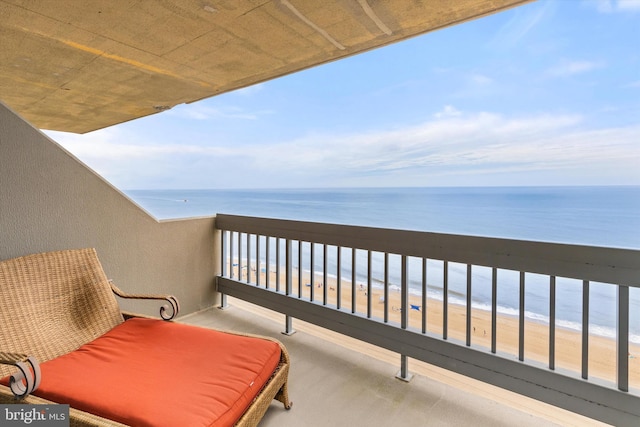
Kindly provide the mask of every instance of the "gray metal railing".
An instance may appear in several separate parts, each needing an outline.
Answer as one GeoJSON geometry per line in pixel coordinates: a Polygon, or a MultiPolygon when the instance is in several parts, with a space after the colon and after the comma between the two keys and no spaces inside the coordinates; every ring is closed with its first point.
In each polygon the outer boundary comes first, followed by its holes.
{"type": "Polygon", "coordinates": [[[224,296],[230,295],[286,314],[285,333],[293,333],[293,319],[297,318],[397,352],[401,355],[399,379],[409,380],[408,357],[418,359],[602,421],[618,425],[638,425],[640,420],[640,396],[630,385],[629,365],[630,289],[640,287],[640,251],[634,250],[512,240],[225,215],[217,215],[216,226],[222,233],[222,273],[218,280],[218,289],[224,296]],[[610,340],[616,354],[615,380],[607,381],[590,375],[590,288],[592,284],[611,286],[616,291],[615,321],[616,339],[610,340]],[[581,305],[579,373],[557,368],[557,293],[561,280],[577,280],[581,305]],[[540,277],[546,277],[544,286],[548,286],[548,357],[543,361],[528,358],[525,346],[527,294],[530,288],[541,289],[540,277]],[[517,290],[517,341],[515,355],[499,351],[499,290],[504,288],[499,276],[511,271],[517,278],[507,284],[517,290]],[[490,307],[489,346],[474,342],[473,316],[474,270],[487,270],[490,307]],[[435,263],[442,317],[436,328],[428,321],[430,298],[428,294],[433,285],[427,274],[435,263]],[[450,321],[454,293],[464,310],[464,331],[453,330],[450,321]],[[455,269],[464,277],[460,286],[451,277],[455,269]],[[391,303],[392,297],[400,300],[397,306],[391,303]]]}

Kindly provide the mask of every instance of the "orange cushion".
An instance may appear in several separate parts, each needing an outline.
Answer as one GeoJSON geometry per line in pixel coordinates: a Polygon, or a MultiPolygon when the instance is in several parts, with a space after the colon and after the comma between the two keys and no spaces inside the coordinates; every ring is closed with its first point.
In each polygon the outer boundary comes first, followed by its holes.
{"type": "Polygon", "coordinates": [[[42,382],[35,395],[60,403],[69,403],[72,407],[129,425],[138,426],[230,426],[237,421],[270,377],[279,363],[281,352],[278,344],[267,340],[245,337],[187,325],[147,319],[130,319],[93,341],[73,352],[41,364],[42,382]]]}

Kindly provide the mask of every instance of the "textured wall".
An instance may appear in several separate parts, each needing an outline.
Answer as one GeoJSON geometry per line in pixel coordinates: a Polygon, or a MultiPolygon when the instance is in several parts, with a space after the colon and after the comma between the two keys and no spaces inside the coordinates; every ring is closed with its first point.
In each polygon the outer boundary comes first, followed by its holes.
{"type": "MultiPolygon", "coordinates": [[[[84,247],[95,247],[107,275],[122,289],[128,292],[172,293],[179,298],[183,315],[215,304],[218,295],[214,292],[214,278],[219,267],[219,257],[216,252],[217,234],[214,229],[214,217],[159,222],[61,147],[21,118],[0,101],[0,260],[37,252],[84,247]]],[[[155,306],[149,303],[133,304],[125,302],[122,307],[155,314],[155,306]]]]}

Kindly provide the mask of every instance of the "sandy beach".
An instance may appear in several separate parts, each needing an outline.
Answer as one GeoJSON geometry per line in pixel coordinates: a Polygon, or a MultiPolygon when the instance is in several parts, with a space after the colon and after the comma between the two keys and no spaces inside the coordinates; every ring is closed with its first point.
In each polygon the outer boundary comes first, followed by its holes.
{"type": "MultiPolygon", "coordinates": [[[[589,340],[589,377],[616,383],[616,340],[591,334],[589,340]]],[[[568,374],[580,377],[581,367],[581,333],[556,326],[555,370],[572,371],[568,374]]],[[[443,302],[433,299],[427,299],[425,308],[421,297],[409,295],[409,328],[422,330],[423,314],[426,313],[427,330],[430,335],[443,337],[443,302]]],[[[548,367],[549,355],[549,325],[527,320],[525,324],[525,361],[534,361],[548,367]]],[[[518,321],[516,317],[498,314],[496,340],[498,353],[516,358],[518,354],[518,321]]],[[[491,312],[472,308],[471,333],[471,347],[486,350],[491,348],[491,312]]],[[[448,339],[464,343],[466,339],[466,307],[454,304],[448,304],[448,339]]],[[[327,305],[337,306],[338,301],[338,288],[336,279],[330,277],[324,285],[320,276],[316,276],[313,285],[313,301],[323,302],[325,284],[327,288],[327,305]]],[[[640,346],[630,344],[629,365],[629,387],[640,388],[640,346]]],[[[401,292],[389,290],[388,299],[388,321],[399,324],[401,319],[401,292]]],[[[373,288],[371,292],[371,318],[384,319],[384,290],[373,288]]],[[[367,316],[368,294],[366,284],[356,283],[355,297],[355,312],[367,316]]],[[[343,278],[340,288],[340,307],[350,312],[353,308],[351,283],[343,278]]],[[[303,274],[302,297],[309,300],[312,291],[310,276],[303,274]]],[[[294,268],[292,294],[298,295],[299,283],[296,270],[294,268]]],[[[269,288],[274,289],[276,285],[275,273],[270,273],[269,288]]],[[[261,273],[260,282],[263,287],[266,282],[265,273],[261,273]]],[[[280,277],[280,290],[285,290],[284,277],[280,277]]],[[[251,279],[255,281],[255,271],[251,272],[251,279]]]]}

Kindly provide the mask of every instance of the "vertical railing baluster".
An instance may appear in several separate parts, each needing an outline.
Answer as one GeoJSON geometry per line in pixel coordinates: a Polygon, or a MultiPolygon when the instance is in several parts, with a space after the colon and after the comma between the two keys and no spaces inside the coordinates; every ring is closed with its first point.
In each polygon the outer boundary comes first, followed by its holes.
{"type": "Polygon", "coordinates": [[[276,292],[280,292],[281,275],[280,254],[281,253],[280,246],[280,238],[276,237],[276,242],[275,240],[276,246],[276,266],[275,277],[276,283],[275,288],[276,286],[276,292]]]}
{"type": "Polygon", "coordinates": [[[327,258],[328,254],[328,249],[327,244],[323,244],[323,305],[327,305],[328,301],[328,262],[327,258]]]}
{"type": "Polygon", "coordinates": [[[582,379],[588,379],[589,353],[589,290],[590,286],[589,281],[585,280],[583,282],[582,320],[582,379]]]}
{"type": "Polygon", "coordinates": [[[336,289],[337,293],[336,300],[336,305],[337,309],[341,309],[341,292],[342,294],[341,284],[342,280],[341,275],[342,265],[341,260],[341,256],[342,248],[339,246],[336,247],[337,251],[337,278],[336,289]]]}
{"type": "Polygon", "coordinates": [[[525,345],[525,279],[525,272],[521,271],[520,273],[519,288],[519,341],[518,358],[520,361],[524,361],[525,345]]]}
{"type": "MultiPolygon", "coordinates": [[[[221,276],[226,278],[228,270],[228,265],[229,261],[227,259],[228,255],[227,240],[229,231],[221,230],[221,276]]],[[[227,299],[227,295],[221,292],[221,302],[219,308],[224,309],[228,306],[227,299]]]]}
{"type": "MultiPolygon", "coordinates": [[[[286,239],[285,254],[285,261],[286,265],[285,274],[286,287],[285,294],[291,297],[293,284],[293,280],[292,273],[293,275],[292,246],[292,242],[290,239],[286,239]]],[[[295,332],[293,328],[292,321],[292,317],[288,315],[285,315],[285,331],[282,333],[286,335],[291,335],[295,332]]]]}
{"type": "Polygon", "coordinates": [[[292,275],[293,271],[292,262],[292,243],[290,239],[286,239],[285,242],[285,295],[290,296],[292,293],[292,288],[293,280],[292,275]]]}
{"type": "Polygon", "coordinates": [[[356,249],[352,248],[351,274],[351,294],[352,298],[351,305],[351,312],[356,314],[356,295],[357,291],[356,286],[356,249]]]}
{"type": "Polygon", "coordinates": [[[406,255],[401,255],[401,301],[400,305],[401,323],[401,328],[405,330],[408,326],[409,313],[408,306],[409,308],[408,277],[408,259],[406,255]]]}
{"type": "Polygon", "coordinates": [[[242,233],[238,231],[238,280],[242,281],[242,233]]]}
{"type": "Polygon", "coordinates": [[[471,308],[472,300],[472,268],[471,264],[467,264],[467,272],[466,305],[466,345],[471,347],[472,314],[472,306],[471,308]]]}
{"type": "Polygon", "coordinates": [[[617,331],[616,335],[617,343],[617,381],[618,389],[625,392],[629,392],[629,302],[629,286],[619,285],[617,291],[617,331]]]}
{"type": "Polygon", "coordinates": [[[260,235],[256,233],[256,276],[255,274],[256,280],[256,286],[260,286],[261,282],[260,278],[261,268],[261,262],[260,255],[261,257],[260,244],[260,235]]]}
{"type": "MultiPolygon", "coordinates": [[[[407,330],[409,318],[409,312],[408,271],[408,257],[405,255],[401,255],[401,301],[400,305],[401,323],[401,328],[407,330]]],[[[408,358],[406,354],[401,354],[401,365],[400,370],[396,377],[404,381],[410,381],[412,377],[408,371],[408,358]]]]}
{"type": "Polygon", "coordinates": [[[223,277],[227,276],[228,267],[228,263],[227,259],[228,253],[227,242],[228,236],[227,238],[228,231],[221,230],[221,274],[223,277]]]}
{"type": "Polygon", "coordinates": [[[443,263],[443,331],[442,333],[444,341],[448,339],[448,261],[444,260],[443,263]]]}
{"type": "Polygon", "coordinates": [[[493,266],[492,271],[492,285],[491,318],[491,352],[495,354],[497,351],[497,268],[493,266]]]}
{"type": "Polygon", "coordinates": [[[234,272],[233,259],[234,253],[234,232],[230,231],[229,234],[229,253],[230,261],[229,259],[230,267],[230,278],[232,279],[235,277],[234,272]]]}
{"type": "Polygon", "coordinates": [[[271,237],[267,236],[265,238],[265,259],[266,257],[265,264],[265,285],[266,289],[270,289],[270,247],[271,237]]]}
{"type": "Polygon", "coordinates": [[[427,331],[427,259],[422,257],[422,296],[421,294],[422,302],[421,300],[422,305],[421,310],[422,332],[424,335],[427,331]]]}
{"type": "Polygon", "coordinates": [[[251,282],[251,234],[247,232],[246,237],[246,254],[247,260],[246,271],[247,278],[246,282],[249,283],[251,282]]]}
{"type": "Polygon", "coordinates": [[[550,276],[549,303],[549,370],[555,370],[555,345],[556,323],[556,276],[550,276]]]}
{"type": "Polygon", "coordinates": [[[298,298],[302,298],[303,292],[303,243],[300,239],[298,242],[298,298]]]}
{"type": "Polygon", "coordinates": [[[385,252],[384,257],[384,294],[383,299],[384,321],[387,324],[389,320],[389,307],[388,303],[389,297],[389,254],[385,252]]]}
{"type": "Polygon", "coordinates": [[[311,242],[310,243],[310,297],[310,301],[314,301],[315,276],[315,243],[311,242]]]}
{"type": "Polygon", "coordinates": [[[367,318],[372,318],[372,254],[371,250],[368,250],[367,257],[367,318]]]}

